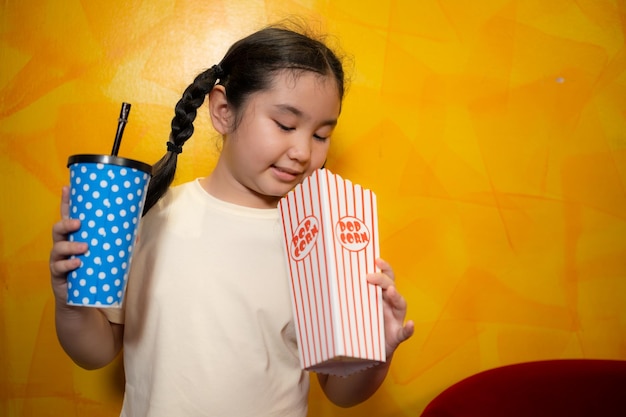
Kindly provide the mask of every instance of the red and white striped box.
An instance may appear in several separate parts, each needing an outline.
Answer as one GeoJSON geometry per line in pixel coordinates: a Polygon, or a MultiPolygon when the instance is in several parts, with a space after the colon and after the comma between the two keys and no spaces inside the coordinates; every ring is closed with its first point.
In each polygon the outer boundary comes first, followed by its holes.
{"type": "Polygon", "coordinates": [[[383,316],[382,292],[380,287],[367,283],[366,275],[377,270],[375,260],[379,255],[377,211],[376,196],[373,192],[342,178],[326,169],[316,171],[282,199],[278,206],[282,219],[287,263],[291,279],[292,300],[302,368],[311,371],[345,376],[386,361],[383,316]]]}

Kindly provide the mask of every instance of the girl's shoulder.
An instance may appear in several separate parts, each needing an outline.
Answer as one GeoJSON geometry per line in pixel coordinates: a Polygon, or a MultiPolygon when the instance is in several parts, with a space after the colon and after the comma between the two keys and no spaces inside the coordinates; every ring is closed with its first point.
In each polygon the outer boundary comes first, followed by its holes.
{"type": "Polygon", "coordinates": [[[185,210],[185,207],[189,208],[192,203],[194,193],[197,193],[197,180],[195,180],[170,187],[160,200],[152,207],[144,217],[143,221],[148,222],[152,219],[162,218],[164,216],[168,216],[173,211],[185,210]]]}

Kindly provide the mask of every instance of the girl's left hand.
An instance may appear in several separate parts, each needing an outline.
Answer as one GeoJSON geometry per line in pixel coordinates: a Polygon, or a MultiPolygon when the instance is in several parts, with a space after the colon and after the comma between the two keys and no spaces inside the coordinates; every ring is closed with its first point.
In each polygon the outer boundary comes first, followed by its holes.
{"type": "Polygon", "coordinates": [[[377,258],[376,263],[381,272],[368,274],[367,279],[370,284],[379,285],[382,289],[384,307],[383,310],[385,330],[386,350],[387,358],[390,358],[398,346],[412,336],[414,331],[414,323],[410,320],[405,323],[405,319],[407,310],[407,303],[403,296],[398,292],[394,284],[395,276],[391,266],[385,261],[377,258]]]}

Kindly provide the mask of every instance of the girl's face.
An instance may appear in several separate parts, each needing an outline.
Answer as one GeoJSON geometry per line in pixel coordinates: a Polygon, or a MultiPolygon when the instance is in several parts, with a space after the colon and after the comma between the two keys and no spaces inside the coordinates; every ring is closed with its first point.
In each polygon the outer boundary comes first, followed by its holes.
{"type": "MultiPolygon", "coordinates": [[[[315,170],[321,167],[326,159],[332,133],[340,113],[341,104],[335,78],[310,72],[294,73],[290,71],[279,71],[275,76],[271,88],[252,94],[243,107],[240,121],[235,128],[225,132],[222,152],[214,172],[202,183],[212,195],[229,202],[254,208],[275,208],[280,198],[315,170]]],[[[229,116],[231,126],[233,114],[229,116]]]]}

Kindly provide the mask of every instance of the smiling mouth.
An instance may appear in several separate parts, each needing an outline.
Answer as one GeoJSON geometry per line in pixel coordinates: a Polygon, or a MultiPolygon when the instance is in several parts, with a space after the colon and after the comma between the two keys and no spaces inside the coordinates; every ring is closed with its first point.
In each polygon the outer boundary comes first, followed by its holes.
{"type": "Polygon", "coordinates": [[[273,167],[279,171],[289,174],[294,175],[300,175],[301,173],[300,171],[292,170],[293,169],[284,168],[277,166],[274,165],[273,167]]]}
{"type": "Polygon", "coordinates": [[[292,180],[302,175],[302,172],[300,171],[295,170],[287,168],[280,167],[275,165],[272,165],[272,167],[281,179],[292,180]]]}

